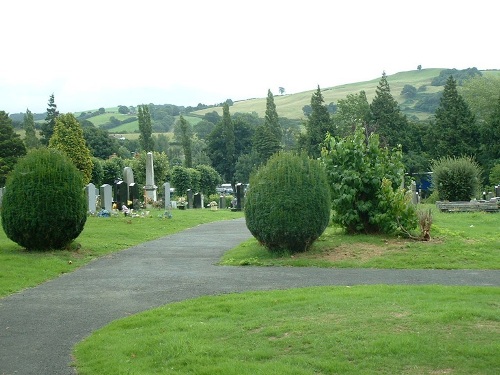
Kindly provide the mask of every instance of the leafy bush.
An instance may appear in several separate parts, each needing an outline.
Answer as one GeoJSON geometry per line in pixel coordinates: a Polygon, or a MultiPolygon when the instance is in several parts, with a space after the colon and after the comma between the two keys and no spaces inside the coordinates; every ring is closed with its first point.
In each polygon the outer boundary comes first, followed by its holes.
{"type": "Polygon", "coordinates": [[[325,147],[322,152],[322,159],[326,167],[332,198],[333,222],[341,226],[349,233],[363,232],[368,233],[383,233],[392,234],[398,232],[402,227],[407,231],[413,229],[417,226],[417,219],[415,207],[410,203],[411,197],[401,188],[404,168],[400,149],[390,151],[386,148],[380,148],[378,135],[373,134],[366,138],[363,128],[357,128],[354,134],[343,139],[327,136],[325,147]]]}
{"type": "Polygon", "coordinates": [[[437,191],[440,200],[455,201],[468,201],[480,192],[481,182],[481,175],[482,171],[480,166],[470,157],[444,157],[432,163],[431,168],[433,173],[432,178],[433,189],[437,191]]]}
{"type": "Polygon", "coordinates": [[[318,161],[309,159],[307,155],[282,152],[274,155],[250,177],[250,183],[245,200],[245,214],[247,227],[257,240],[272,252],[287,250],[291,252],[298,252],[307,250],[312,243],[321,235],[328,225],[330,216],[330,196],[325,171],[318,161]]]}
{"type": "Polygon", "coordinates": [[[72,161],[60,152],[52,149],[39,149],[29,153],[26,157],[20,160],[8,178],[2,208],[2,226],[8,238],[22,246],[31,250],[61,249],[66,246],[80,234],[84,227],[87,216],[87,207],[83,187],[83,181],[81,172],[77,170],[72,161]]]}

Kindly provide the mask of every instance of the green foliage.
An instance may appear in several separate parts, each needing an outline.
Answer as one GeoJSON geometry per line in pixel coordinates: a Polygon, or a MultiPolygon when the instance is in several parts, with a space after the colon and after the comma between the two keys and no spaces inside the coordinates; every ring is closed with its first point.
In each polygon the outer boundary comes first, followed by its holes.
{"type": "Polygon", "coordinates": [[[70,158],[78,169],[82,172],[84,185],[88,184],[90,182],[92,175],[92,162],[90,150],[87,146],[83,135],[83,131],[79,123],[72,113],[67,114],[60,115],[56,118],[56,122],[53,134],[49,142],[49,147],[62,151],[70,158]]]}
{"type": "Polygon", "coordinates": [[[414,86],[407,84],[402,88],[401,95],[405,96],[407,98],[414,98],[417,94],[417,90],[414,86]]]}
{"type": "Polygon", "coordinates": [[[7,177],[14,167],[18,159],[26,154],[26,148],[19,135],[15,133],[12,125],[12,121],[5,111],[0,111],[0,187],[4,186],[7,177]]]}
{"type": "Polygon", "coordinates": [[[104,182],[104,170],[103,168],[101,159],[94,157],[92,157],[92,165],[93,163],[91,182],[93,182],[97,187],[101,186],[104,182]]]}
{"type": "Polygon", "coordinates": [[[272,252],[278,252],[284,250],[294,252],[305,251],[323,233],[329,222],[330,214],[330,197],[328,185],[324,169],[317,160],[312,160],[305,154],[295,154],[287,152],[282,152],[272,156],[266,164],[260,167],[250,179],[250,186],[245,199],[245,214],[247,227],[257,240],[272,252]]]}
{"type": "Polygon", "coordinates": [[[495,185],[500,185],[500,164],[497,164],[490,170],[489,179],[490,184],[495,185]]]}
{"type": "Polygon", "coordinates": [[[400,187],[403,181],[404,167],[402,161],[402,154],[400,149],[380,148],[378,134],[372,134],[367,138],[364,133],[364,129],[358,128],[353,135],[342,139],[328,136],[322,154],[322,160],[326,167],[332,198],[333,221],[350,233],[383,233],[392,234],[397,232],[400,225],[409,231],[417,226],[416,210],[409,202],[409,199],[400,187]]]}
{"type": "MultiPolygon", "coordinates": [[[[117,139],[109,135],[108,131],[99,128],[94,126],[90,121],[86,126],[82,125],[84,139],[93,156],[103,159],[107,159],[112,155],[118,152],[119,145],[117,139]]],[[[82,120],[81,122],[88,122],[88,120],[82,120]]]]}
{"type": "Polygon", "coordinates": [[[352,134],[356,128],[366,126],[369,120],[370,114],[370,108],[365,91],[361,91],[357,94],[348,94],[346,98],[338,100],[338,110],[334,116],[334,120],[336,128],[336,134],[340,136],[346,136],[352,134]]]}
{"type": "Polygon", "coordinates": [[[200,174],[200,192],[207,197],[212,194],[216,194],[216,187],[222,183],[221,177],[215,169],[208,165],[199,165],[195,168],[200,174]]]}
{"type": "Polygon", "coordinates": [[[432,184],[435,191],[436,189],[440,200],[455,201],[468,201],[480,192],[482,168],[470,157],[464,156],[462,157],[444,157],[432,163],[431,169],[433,173],[432,178],[432,184]]]}
{"type": "Polygon", "coordinates": [[[191,126],[181,114],[179,121],[181,144],[183,149],[184,155],[184,166],[188,168],[192,168],[192,131],[191,126]]]}
{"type": "Polygon", "coordinates": [[[32,113],[28,108],[23,118],[23,128],[25,131],[25,135],[24,142],[27,149],[32,149],[40,147],[40,140],[37,138],[35,129],[34,118],[32,113]]]}
{"type": "Polygon", "coordinates": [[[103,183],[113,186],[116,180],[122,178],[124,163],[123,159],[116,157],[112,157],[101,162],[104,175],[103,179],[103,183]]]}
{"type": "Polygon", "coordinates": [[[186,194],[187,190],[191,188],[191,176],[187,168],[180,166],[174,166],[172,169],[172,173],[171,180],[172,186],[176,189],[176,193],[178,196],[182,196],[186,194]]]}
{"type": "Polygon", "coordinates": [[[62,249],[78,236],[83,229],[87,218],[87,208],[84,193],[82,175],[68,157],[57,150],[44,148],[32,151],[24,158],[19,161],[8,180],[2,206],[2,226],[9,239],[28,249],[33,250],[62,249]]]}
{"type": "Polygon", "coordinates": [[[451,75],[458,81],[458,85],[462,85],[462,83],[469,79],[473,78],[477,76],[482,76],[482,74],[477,68],[473,67],[474,68],[469,68],[461,70],[453,69],[445,69],[440,72],[439,76],[433,79],[431,83],[432,86],[441,86],[445,85],[451,75]]]}
{"type": "MultiPolygon", "coordinates": [[[[166,181],[167,181],[170,175],[170,166],[168,156],[163,152],[153,152],[153,161],[154,179],[155,184],[160,186],[166,181]]],[[[132,169],[134,174],[134,181],[139,184],[144,185],[146,184],[146,167],[147,153],[143,151],[135,156],[134,158],[126,161],[132,169]]]]}

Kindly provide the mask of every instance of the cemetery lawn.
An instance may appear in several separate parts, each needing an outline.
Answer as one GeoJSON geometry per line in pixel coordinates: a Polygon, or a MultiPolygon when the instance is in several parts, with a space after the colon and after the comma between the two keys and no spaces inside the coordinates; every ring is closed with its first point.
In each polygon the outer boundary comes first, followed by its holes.
{"type": "MultiPolygon", "coordinates": [[[[500,269],[500,213],[475,212],[471,213],[442,213],[433,205],[422,205],[421,209],[433,209],[433,222],[431,230],[431,241],[426,242],[380,235],[347,235],[339,228],[330,226],[307,252],[295,254],[271,254],[253,238],[224,254],[219,264],[224,265],[291,266],[333,267],[338,268],[381,268],[404,269],[500,269]]],[[[417,229],[414,234],[418,237],[419,233],[417,229]]]]}
{"type": "Polygon", "coordinates": [[[498,338],[500,331],[500,289],[488,287],[404,286],[379,286],[322,287],[211,296],[171,304],[116,321],[94,333],[76,346],[74,350],[75,366],[79,374],[220,374],[231,375],[278,374],[468,374],[500,374],[500,342],[498,338]]]}
{"type": "Polygon", "coordinates": [[[43,252],[27,251],[7,238],[0,225],[0,298],[28,287],[32,287],[82,266],[95,259],[110,253],[125,249],[141,243],[171,234],[205,223],[242,217],[244,213],[227,210],[206,210],[173,210],[171,219],[161,217],[165,210],[150,210],[150,217],[139,217],[135,218],[125,217],[121,214],[108,218],[88,217],[84,229],[68,250],[62,250],[43,252]]]}

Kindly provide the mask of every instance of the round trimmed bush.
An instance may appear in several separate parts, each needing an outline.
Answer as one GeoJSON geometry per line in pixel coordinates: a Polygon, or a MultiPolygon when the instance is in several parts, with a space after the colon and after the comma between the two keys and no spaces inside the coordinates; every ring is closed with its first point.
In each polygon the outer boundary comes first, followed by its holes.
{"type": "Polygon", "coordinates": [[[444,157],[432,163],[432,186],[437,191],[440,200],[453,201],[468,201],[480,192],[482,168],[470,157],[464,156],[462,157],[444,157]]]}
{"type": "Polygon", "coordinates": [[[31,152],[17,163],[7,180],[5,192],[2,203],[2,226],[8,238],[29,250],[62,249],[71,243],[83,230],[87,217],[87,211],[82,174],[67,157],[60,152],[52,149],[40,149],[31,152]]]}
{"type": "Polygon", "coordinates": [[[287,152],[281,152],[273,156],[251,176],[249,188],[245,200],[245,215],[247,227],[255,238],[270,251],[275,252],[285,251],[298,252],[307,250],[310,246],[324,231],[329,223],[330,217],[330,193],[325,172],[319,161],[310,159],[306,154],[298,154],[287,152]]]}

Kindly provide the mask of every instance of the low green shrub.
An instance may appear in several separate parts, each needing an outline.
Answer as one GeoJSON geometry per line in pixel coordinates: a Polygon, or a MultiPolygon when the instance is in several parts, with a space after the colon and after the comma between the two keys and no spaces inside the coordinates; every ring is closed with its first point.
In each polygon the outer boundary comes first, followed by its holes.
{"type": "Polygon", "coordinates": [[[80,234],[84,227],[87,217],[87,206],[84,193],[82,173],[76,168],[71,160],[60,152],[52,149],[39,149],[31,152],[18,162],[7,180],[6,189],[2,204],[2,225],[7,237],[21,246],[31,250],[61,249],[65,247],[80,234]]]}
{"type": "Polygon", "coordinates": [[[433,188],[438,192],[439,200],[454,201],[468,201],[480,193],[482,169],[471,157],[463,156],[465,157],[444,157],[432,163],[431,167],[432,173],[432,182],[433,188]]]}
{"type": "Polygon", "coordinates": [[[284,251],[296,252],[305,251],[324,231],[329,223],[330,213],[330,198],[329,189],[324,169],[318,161],[310,159],[307,155],[282,152],[273,156],[251,176],[249,188],[245,200],[245,216],[248,229],[261,244],[271,251],[276,252],[284,251]]]}

